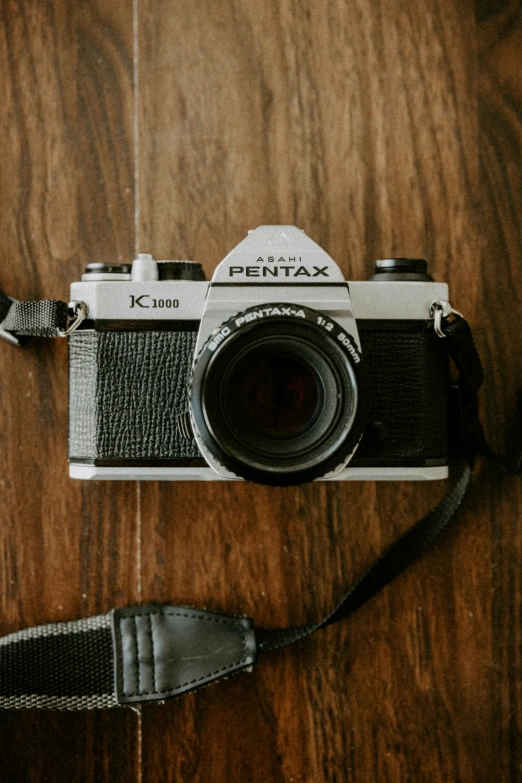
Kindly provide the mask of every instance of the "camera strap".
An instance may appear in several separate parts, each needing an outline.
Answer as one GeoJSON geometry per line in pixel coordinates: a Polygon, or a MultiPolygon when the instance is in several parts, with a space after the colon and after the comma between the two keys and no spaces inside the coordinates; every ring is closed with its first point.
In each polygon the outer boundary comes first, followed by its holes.
{"type": "MultiPolygon", "coordinates": [[[[470,487],[475,457],[479,455],[496,462],[513,475],[522,472],[522,452],[511,460],[495,453],[488,445],[478,417],[478,392],[485,378],[468,323],[445,303],[434,303],[435,327],[439,337],[444,338],[460,376],[453,390],[459,413],[459,454],[466,459],[454,484],[442,500],[389,548],[325,618],[315,624],[283,629],[255,629],[250,619],[205,610],[161,604],[144,605],[114,610],[104,615],[78,620],[36,626],[0,638],[0,709],[41,708],[73,710],[130,705],[158,701],[190,691],[233,673],[253,666],[256,655],[287,646],[348,617],[398,576],[434,543],[457,513],[470,487]]],[[[64,336],[78,326],[85,315],[80,303],[50,302],[18,303],[0,293],[0,336],[17,343],[26,336],[64,336]]]]}

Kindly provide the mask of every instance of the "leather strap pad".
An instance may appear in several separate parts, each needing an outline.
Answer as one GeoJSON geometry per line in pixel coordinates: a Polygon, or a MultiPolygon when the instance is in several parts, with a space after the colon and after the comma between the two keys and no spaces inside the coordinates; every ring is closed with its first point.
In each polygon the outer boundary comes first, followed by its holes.
{"type": "Polygon", "coordinates": [[[250,620],[212,612],[168,605],[146,605],[114,610],[112,615],[115,663],[115,691],[118,704],[141,703],[163,699],[195,689],[253,664],[255,655],[255,636],[250,620]]]}

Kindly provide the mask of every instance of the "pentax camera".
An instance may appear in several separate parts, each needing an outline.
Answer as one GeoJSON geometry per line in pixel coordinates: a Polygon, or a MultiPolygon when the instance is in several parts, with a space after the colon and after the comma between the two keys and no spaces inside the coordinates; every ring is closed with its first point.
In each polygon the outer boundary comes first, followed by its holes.
{"type": "Polygon", "coordinates": [[[448,476],[448,413],[450,384],[447,349],[434,328],[433,303],[448,300],[447,284],[433,282],[422,259],[390,259],[378,261],[370,281],[346,281],[333,259],[301,230],[293,226],[262,226],[252,231],[219,264],[210,282],[205,281],[201,265],[191,261],[156,261],[149,255],[141,255],[130,265],[90,263],[80,281],[72,284],[71,299],[87,303],[89,316],[70,337],[70,399],[69,448],[70,476],[77,479],[188,480],[243,479],[267,485],[292,485],[318,479],[419,480],[442,479],[448,476]]]}

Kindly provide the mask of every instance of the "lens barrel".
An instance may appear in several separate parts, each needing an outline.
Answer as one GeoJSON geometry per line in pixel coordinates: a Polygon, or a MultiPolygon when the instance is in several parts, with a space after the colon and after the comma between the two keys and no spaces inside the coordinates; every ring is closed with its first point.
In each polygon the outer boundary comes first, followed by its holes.
{"type": "Polygon", "coordinates": [[[275,303],[252,308],[236,315],[213,333],[201,351],[194,364],[191,392],[191,414],[196,437],[217,463],[235,475],[258,483],[274,485],[298,484],[321,477],[345,465],[358,444],[365,422],[365,376],[361,354],[354,339],[329,317],[305,306],[275,303]]]}

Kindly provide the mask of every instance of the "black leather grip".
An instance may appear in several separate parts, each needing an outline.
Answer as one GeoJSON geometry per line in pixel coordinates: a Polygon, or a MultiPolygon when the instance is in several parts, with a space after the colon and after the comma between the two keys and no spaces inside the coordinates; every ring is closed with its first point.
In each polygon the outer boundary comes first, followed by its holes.
{"type": "Polygon", "coordinates": [[[363,355],[368,369],[370,392],[369,422],[366,431],[350,465],[366,467],[448,465],[448,401],[450,384],[448,347],[445,340],[438,338],[430,324],[420,321],[362,321],[357,322],[363,355]]]}
{"type": "Polygon", "coordinates": [[[197,336],[195,332],[145,331],[141,332],[81,330],[72,334],[69,340],[69,456],[71,460],[117,459],[126,460],[179,458],[183,459],[200,458],[200,452],[194,440],[184,438],[179,430],[177,416],[188,407],[188,384],[197,336]]]}

